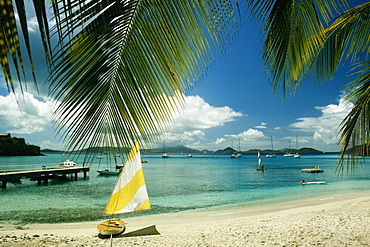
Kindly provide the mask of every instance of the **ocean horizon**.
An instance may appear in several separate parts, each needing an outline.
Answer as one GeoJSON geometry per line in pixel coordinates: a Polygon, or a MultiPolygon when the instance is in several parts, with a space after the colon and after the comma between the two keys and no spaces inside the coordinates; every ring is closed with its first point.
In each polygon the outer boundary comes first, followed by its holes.
{"type": "MultiPolygon", "coordinates": [[[[242,207],[247,208],[257,208],[265,206],[271,206],[283,202],[306,200],[321,200],[338,195],[348,195],[370,189],[370,170],[359,164],[354,174],[350,176],[334,172],[338,161],[338,154],[302,154],[300,159],[285,157],[281,154],[274,158],[268,158],[262,156],[263,163],[268,169],[264,171],[257,171],[257,154],[245,154],[240,158],[231,159],[229,155],[212,154],[208,155],[172,155],[168,159],[164,159],[158,154],[145,154],[141,157],[149,163],[143,163],[143,169],[149,196],[152,206],[151,210],[126,214],[121,217],[132,217],[151,214],[161,214],[242,207]],[[302,173],[301,169],[316,166],[324,169],[324,173],[302,173]],[[326,185],[298,185],[300,180],[311,181],[327,181],[326,185]]],[[[96,170],[100,168],[105,168],[107,161],[106,157],[102,159],[95,159],[85,180],[81,173],[76,181],[71,177],[64,180],[50,180],[47,186],[25,178],[19,183],[8,183],[6,189],[0,189],[0,201],[1,207],[0,222],[17,224],[74,222],[93,221],[103,219],[103,211],[117,179],[117,176],[100,176],[96,170]]],[[[50,167],[54,166],[65,160],[64,156],[56,154],[50,154],[45,156],[23,157],[0,157],[0,171],[7,170],[16,170],[39,169],[43,166],[50,167]]],[[[78,158],[76,166],[82,166],[83,155],[78,158]]]]}

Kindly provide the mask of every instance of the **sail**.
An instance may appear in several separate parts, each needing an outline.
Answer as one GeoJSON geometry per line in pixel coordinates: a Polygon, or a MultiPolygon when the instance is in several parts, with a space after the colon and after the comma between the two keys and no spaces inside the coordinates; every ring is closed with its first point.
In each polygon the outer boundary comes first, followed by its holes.
{"type": "Polygon", "coordinates": [[[262,163],[262,161],[260,155],[260,151],[258,151],[258,165],[261,165],[262,163]]]}
{"type": "Polygon", "coordinates": [[[147,191],[142,167],[141,162],[140,149],[137,140],[130,153],[120,174],[116,185],[106,207],[104,214],[119,214],[136,211],[143,210],[151,208],[149,199],[147,191]]]}

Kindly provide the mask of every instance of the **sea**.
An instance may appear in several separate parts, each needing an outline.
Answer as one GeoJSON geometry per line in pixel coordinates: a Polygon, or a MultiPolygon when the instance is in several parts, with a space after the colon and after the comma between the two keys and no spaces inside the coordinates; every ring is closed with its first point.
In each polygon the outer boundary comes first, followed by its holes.
{"type": "MultiPolygon", "coordinates": [[[[355,193],[370,191],[370,179],[369,158],[358,164],[354,174],[335,172],[338,161],[338,154],[302,154],[300,159],[279,155],[275,158],[267,158],[262,155],[262,161],[267,170],[257,171],[257,154],[244,154],[239,158],[230,158],[230,155],[200,154],[193,154],[193,158],[185,155],[171,155],[166,159],[162,158],[160,154],[143,154],[142,159],[148,162],[142,164],[147,187],[152,209],[140,212],[128,213],[125,217],[136,217],[142,215],[194,212],[205,210],[239,208],[254,209],[266,206],[273,206],[282,202],[291,202],[303,200],[325,200],[341,195],[348,196],[355,193]],[[302,173],[300,169],[318,166],[325,171],[321,173],[302,173]],[[311,181],[326,181],[326,185],[299,185],[300,180],[311,181]]],[[[105,163],[104,159],[96,159],[91,165],[91,169],[86,179],[81,172],[77,180],[72,177],[62,180],[50,180],[48,184],[38,185],[36,181],[24,179],[17,183],[7,183],[7,187],[0,189],[0,223],[26,224],[39,223],[59,223],[92,221],[104,219],[103,211],[116,182],[117,176],[102,176],[95,171],[105,163]]],[[[28,157],[0,157],[0,171],[40,169],[42,166],[49,167],[55,166],[67,158],[58,154],[48,154],[44,156],[28,157]]],[[[75,160],[77,166],[82,166],[83,156],[75,160]]]]}

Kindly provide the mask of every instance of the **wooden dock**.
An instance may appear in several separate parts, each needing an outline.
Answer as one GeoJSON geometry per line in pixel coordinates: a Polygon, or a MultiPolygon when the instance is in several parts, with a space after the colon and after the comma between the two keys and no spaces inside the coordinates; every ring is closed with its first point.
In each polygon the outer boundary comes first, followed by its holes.
{"type": "Polygon", "coordinates": [[[16,182],[21,180],[19,179],[25,179],[29,178],[33,181],[38,181],[39,186],[43,180],[46,185],[49,179],[64,177],[69,174],[73,174],[76,181],[78,177],[78,173],[83,172],[85,178],[87,177],[87,173],[90,169],[90,167],[71,167],[69,168],[55,168],[43,169],[28,171],[6,172],[0,172],[0,180],[2,183],[1,188],[6,188],[7,182],[16,182]]]}

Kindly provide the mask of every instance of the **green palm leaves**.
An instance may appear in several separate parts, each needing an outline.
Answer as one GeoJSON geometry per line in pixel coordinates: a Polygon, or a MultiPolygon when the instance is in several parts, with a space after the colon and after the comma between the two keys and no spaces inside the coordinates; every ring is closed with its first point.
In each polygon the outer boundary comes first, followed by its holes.
{"type": "MultiPolygon", "coordinates": [[[[366,3],[348,10],[347,1],[318,1],[304,0],[302,1],[249,1],[250,6],[258,20],[265,20],[265,28],[266,38],[264,46],[264,63],[272,81],[274,92],[280,88],[283,96],[294,94],[297,87],[309,73],[317,80],[324,80],[331,79],[339,66],[345,62],[354,63],[365,59],[369,55],[370,25],[370,3],[366,3]],[[335,20],[329,21],[335,14],[340,15],[335,20]],[[342,14],[342,10],[347,10],[342,14]]],[[[346,90],[348,94],[346,100],[354,104],[352,111],[342,123],[340,141],[342,145],[342,153],[338,169],[343,169],[342,162],[347,151],[352,157],[369,154],[369,120],[370,115],[369,106],[369,79],[368,62],[363,62],[357,73],[358,77],[346,90]]]]}
{"type": "Polygon", "coordinates": [[[283,98],[294,94],[297,87],[310,70],[321,49],[324,42],[324,37],[318,34],[324,30],[324,21],[328,21],[335,11],[339,14],[339,10],[346,7],[346,1],[316,1],[308,0],[298,1],[294,0],[280,1],[252,1],[248,1],[253,14],[258,21],[264,21],[264,26],[265,40],[263,50],[263,61],[269,77],[273,84],[273,91],[281,90],[283,98]]]}
{"type": "Polygon", "coordinates": [[[66,16],[57,25],[57,31],[61,35],[61,48],[53,55],[52,94],[61,103],[55,115],[57,127],[66,129],[64,136],[68,141],[70,150],[75,150],[83,147],[101,145],[122,147],[131,146],[133,140],[151,140],[169,124],[172,116],[181,103],[182,93],[203,75],[214,59],[213,55],[215,51],[224,51],[228,44],[229,39],[235,32],[237,23],[231,3],[227,1],[209,1],[100,1],[94,0],[76,6],[72,3],[60,2],[59,16],[66,16]]]}
{"type": "MultiPolygon", "coordinates": [[[[354,74],[357,75],[357,79],[355,80],[347,86],[346,91],[347,95],[345,99],[349,102],[352,102],[354,106],[351,111],[342,122],[341,129],[341,135],[339,140],[342,144],[342,152],[340,162],[348,161],[346,168],[347,168],[347,173],[352,172],[355,170],[356,159],[358,155],[365,156],[370,156],[370,151],[369,147],[370,143],[370,134],[369,134],[370,118],[370,60],[356,65],[354,74]],[[346,151],[351,154],[346,160],[345,158],[345,153],[346,151]]],[[[344,166],[340,166],[336,169],[344,170],[344,166]]]]}
{"type": "MultiPolygon", "coordinates": [[[[27,19],[24,2],[22,0],[18,0],[13,2],[10,0],[4,0],[0,2],[0,62],[5,81],[8,89],[14,91],[15,87],[14,75],[16,75],[16,81],[21,81],[25,79],[26,70],[26,66],[29,65],[29,69],[35,81],[35,76],[34,65],[31,53],[31,45],[27,27],[27,19]],[[21,46],[24,47],[29,60],[25,61],[24,51],[22,52],[21,46]]],[[[34,2],[34,9],[37,14],[42,41],[44,45],[46,59],[49,60],[50,50],[50,40],[45,7],[44,2],[35,0],[34,2]]]]}

